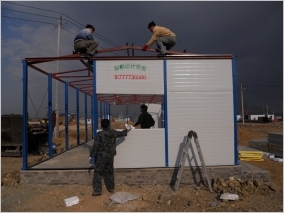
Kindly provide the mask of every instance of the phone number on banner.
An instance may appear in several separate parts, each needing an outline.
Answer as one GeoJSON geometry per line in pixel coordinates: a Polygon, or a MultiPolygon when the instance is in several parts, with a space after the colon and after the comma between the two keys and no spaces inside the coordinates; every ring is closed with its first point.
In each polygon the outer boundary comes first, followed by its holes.
{"type": "Polygon", "coordinates": [[[120,74],[118,75],[114,75],[114,79],[120,79],[118,80],[122,79],[135,80],[144,80],[146,79],[146,75],[138,75],[124,74],[120,74]]]}

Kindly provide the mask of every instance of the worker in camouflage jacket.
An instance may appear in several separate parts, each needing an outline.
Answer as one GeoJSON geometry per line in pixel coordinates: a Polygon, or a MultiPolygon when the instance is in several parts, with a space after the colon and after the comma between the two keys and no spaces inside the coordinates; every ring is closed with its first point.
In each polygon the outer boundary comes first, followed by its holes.
{"type": "Polygon", "coordinates": [[[101,195],[102,191],[102,177],[104,180],[105,186],[110,193],[114,193],[114,185],[115,187],[114,178],[114,170],[113,165],[114,161],[114,157],[116,154],[116,139],[125,136],[127,136],[127,132],[132,128],[128,125],[126,129],[121,131],[117,131],[109,128],[109,123],[110,123],[108,119],[102,119],[101,122],[102,131],[98,132],[94,141],[93,147],[90,153],[90,162],[96,155],[97,161],[95,165],[94,175],[93,180],[93,188],[94,190],[92,194],[94,196],[101,195]]]}

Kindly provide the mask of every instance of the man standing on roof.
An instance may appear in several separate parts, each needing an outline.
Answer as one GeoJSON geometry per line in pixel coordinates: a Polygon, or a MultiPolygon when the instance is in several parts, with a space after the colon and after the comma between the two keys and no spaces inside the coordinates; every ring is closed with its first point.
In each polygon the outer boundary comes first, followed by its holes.
{"type": "Polygon", "coordinates": [[[177,41],[175,33],[174,33],[170,30],[169,29],[164,27],[158,26],[157,26],[153,21],[148,24],[148,29],[152,32],[152,36],[150,40],[148,42],[142,49],[142,51],[146,51],[148,47],[150,47],[155,41],[158,48],[157,51],[160,52],[161,55],[166,55],[166,51],[167,50],[169,50],[175,45],[177,41]],[[166,49],[165,51],[164,45],[165,47],[166,45],[166,49]]]}
{"type": "Polygon", "coordinates": [[[80,31],[77,35],[74,40],[74,48],[76,52],[85,53],[85,58],[87,58],[88,60],[88,64],[93,65],[93,61],[89,58],[93,57],[99,44],[99,42],[93,39],[92,33],[96,30],[95,29],[92,25],[88,24],[87,24],[85,28],[80,31]]]}

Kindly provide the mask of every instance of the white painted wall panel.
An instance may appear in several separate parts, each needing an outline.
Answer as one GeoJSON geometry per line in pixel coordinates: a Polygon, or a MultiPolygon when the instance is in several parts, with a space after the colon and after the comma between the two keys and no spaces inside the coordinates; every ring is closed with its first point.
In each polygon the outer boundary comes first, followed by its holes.
{"type": "Polygon", "coordinates": [[[117,154],[114,160],[114,168],[137,168],[158,167],[165,167],[165,133],[164,129],[147,129],[149,130],[141,129],[132,129],[126,137],[117,140],[117,154]]]}
{"type": "Polygon", "coordinates": [[[163,65],[163,61],[159,60],[109,60],[105,61],[97,61],[96,64],[97,88],[97,94],[163,94],[164,92],[163,65]],[[141,79],[135,79],[137,75],[143,78],[141,79]]]}
{"type": "MultiPolygon", "coordinates": [[[[188,131],[193,130],[197,133],[206,165],[210,166],[219,165],[234,165],[234,123],[233,100],[232,60],[213,59],[213,60],[205,59],[207,60],[167,60],[168,107],[169,150],[169,167],[178,166],[181,154],[182,148],[181,144],[185,141],[188,131]]],[[[189,152],[190,160],[186,160],[186,165],[200,165],[199,159],[194,145],[193,150],[197,157],[193,157],[191,149],[189,152]]]]}
{"type": "Polygon", "coordinates": [[[197,91],[205,91],[224,90],[228,90],[232,89],[232,81],[227,81],[232,78],[232,65],[231,60],[225,59],[200,59],[196,60],[167,60],[167,80],[169,85],[168,92],[197,91]]]}

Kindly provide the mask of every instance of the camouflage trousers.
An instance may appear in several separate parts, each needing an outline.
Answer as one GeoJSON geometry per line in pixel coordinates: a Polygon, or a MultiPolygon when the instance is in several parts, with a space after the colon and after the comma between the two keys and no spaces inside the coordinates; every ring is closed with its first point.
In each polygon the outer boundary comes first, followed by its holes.
{"type": "Polygon", "coordinates": [[[114,157],[108,157],[106,158],[98,156],[97,163],[96,161],[96,166],[94,171],[93,182],[93,186],[94,192],[102,193],[102,179],[103,177],[104,181],[106,187],[108,191],[113,190],[114,190],[114,169],[113,167],[114,157]]]}

